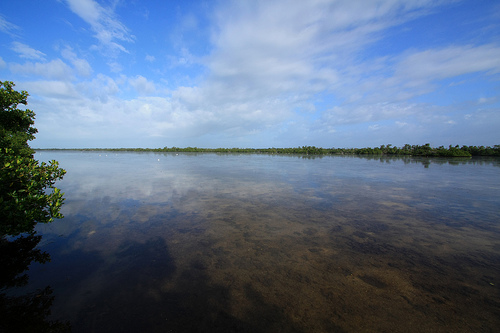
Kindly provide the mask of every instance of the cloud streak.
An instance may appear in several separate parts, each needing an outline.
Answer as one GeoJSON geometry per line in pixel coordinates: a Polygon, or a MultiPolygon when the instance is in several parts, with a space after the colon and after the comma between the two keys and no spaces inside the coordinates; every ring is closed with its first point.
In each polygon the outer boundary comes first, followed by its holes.
{"type": "Polygon", "coordinates": [[[46,56],[43,52],[36,50],[25,44],[18,42],[13,42],[11,46],[11,48],[14,52],[18,53],[21,58],[27,59],[40,60],[44,60],[46,56]]]}
{"type": "Polygon", "coordinates": [[[1,15],[0,16],[0,31],[9,35],[12,37],[17,37],[18,31],[20,31],[20,27],[12,23],[7,20],[1,15]]]}
{"type": "Polygon", "coordinates": [[[66,0],[70,10],[90,25],[91,29],[94,33],[94,37],[98,40],[99,44],[97,48],[102,49],[114,55],[118,52],[128,52],[126,48],[121,44],[124,42],[133,42],[134,39],[125,25],[117,19],[115,14],[112,9],[103,7],[100,4],[93,0],[66,0]]]}

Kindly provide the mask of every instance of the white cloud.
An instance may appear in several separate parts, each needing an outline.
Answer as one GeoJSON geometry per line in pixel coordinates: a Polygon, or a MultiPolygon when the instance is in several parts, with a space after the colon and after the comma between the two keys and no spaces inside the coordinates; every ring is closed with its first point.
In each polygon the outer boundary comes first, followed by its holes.
{"type": "Polygon", "coordinates": [[[92,72],[92,69],[90,65],[85,59],[81,59],[77,57],[76,53],[69,47],[65,47],[61,52],[61,55],[66,59],[70,61],[75,69],[79,75],[86,77],[90,76],[92,72]]]}
{"type": "MultiPolygon", "coordinates": [[[[122,100],[110,94],[106,99],[94,99],[81,93],[62,104],[55,104],[49,99],[38,103],[37,112],[43,113],[44,117],[38,121],[40,128],[48,127],[63,137],[70,138],[78,132],[80,142],[90,140],[103,141],[131,142],[139,137],[146,140],[153,136],[166,133],[159,133],[158,128],[165,127],[169,120],[175,117],[177,113],[172,107],[168,99],[164,98],[144,98],[128,100],[122,100]]],[[[185,119],[190,118],[183,114],[180,119],[175,119],[170,127],[168,135],[181,137],[187,134],[182,131],[188,123],[185,119]]],[[[33,84],[32,88],[36,88],[33,84]]]]}
{"type": "Polygon", "coordinates": [[[106,64],[108,65],[111,72],[116,73],[120,73],[123,69],[122,65],[119,62],[113,61],[109,62],[106,64]]]}
{"type": "Polygon", "coordinates": [[[493,97],[487,98],[485,97],[481,97],[477,100],[477,104],[492,104],[498,102],[499,97],[493,97]]]}
{"type": "Polygon", "coordinates": [[[324,112],[318,123],[324,126],[335,126],[349,124],[366,123],[374,121],[403,118],[410,116],[422,111],[422,107],[415,104],[401,103],[397,103],[383,102],[385,103],[367,104],[355,104],[343,106],[336,106],[327,111],[324,112]]]}
{"type": "Polygon", "coordinates": [[[25,44],[18,42],[13,42],[11,48],[11,49],[17,53],[18,53],[21,58],[37,60],[44,60],[46,55],[42,52],[34,49],[25,44]]]}
{"type": "MultiPolygon", "coordinates": [[[[199,88],[203,95],[210,96],[210,102],[216,103],[241,103],[241,108],[234,107],[233,109],[242,110],[253,105],[263,105],[264,112],[275,113],[272,109],[267,110],[265,106],[277,103],[289,110],[306,105],[306,101],[323,92],[349,98],[353,97],[360,83],[365,84],[363,77],[366,73],[354,73],[353,68],[360,68],[356,61],[357,53],[365,47],[381,38],[380,34],[384,29],[414,17],[422,6],[430,5],[430,1],[410,1],[403,3],[396,1],[369,1],[365,2],[341,1],[332,2],[322,1],[254,1],[250,2],[231,2],[218,10],[215,16],[217,20],[212,39],[214,46],[214,51],[205,62],[210,74],[206,82],[199,88]]],[[[280,116],[289,117],[289,112],[277,112],[280,116]]],[[[275,118],[275,121],[284,121],[284,118],[275,118]]],[[[252,110],[246,110],[251,114],[252,110]]]]}
{"type": "Polygon", "coordinates": [[[149,54],[145,56],[145,60],[152,63],[153,62],[157,59],[152,55],[149,55],[149,54]]]}
{"type": "Polygon", "coordinates": [[[132,42],[134,38],[130,33],[127,27],[117,19],[111,8],[105,8],[95,1],[93,0],[67,0],[70,9],[81,18],[90,25],[92,30],[95,34],[94,36],[105,49],[114,53],[119,51],[124,52],[129,52],[120,42],[132,42]]]}
{"type": "Polygon", "coordinates": [[[90,81],[79,83],[77,86],[82,95],[82,100],[86,100],[87,98],[92,101],[99,101],[102,103],[107,103],[110,98],[114,98],[120,91],[119,84],[115,80],[108,76],[102,74],[98,74],[97,76],[90,81]]]}
{"type": "Polygon", "coordinates": [[[408,55],[401,61],[397,64],[395,76],[408,79],[411,85],[416,85],[411,82],[430,82],[436,80],[453,77],[469,73],[480,72],[487,72],[491,74],[500,72],[500,46],[491,44],[476,46],[469,45],[463,46],[455,46],[439,49],[432,49],[413,53],[408,55]]]}
{"type": "Polygon", "coordinates": [[[10,64],[10,69],[13,73],[17,73],[25,75],[34,75],[39,76],[43,78],[49,79],[70,80],[72,77],[73,72],[71,68],[65,63],[60,59],[56,59],[46,63],[38,63],[28,62],[24,64],[15,64],[17,63],[10,64]]]}
{"type": "Polygon", "coordinates": [[[154,93],[156,90],[155,84],[153,82],[149,81],[144,77],[140,75],[135,76],[137,77],[131,78],[129,79],[129,83],[138,93],[142,95],[146,95],[154,93]]]}
{"type": "Polygon", "coordinates": [[[184,15],[181,20],[181,24],[180,24],[182,31],[191,30],[195,30],[199,28],[199,23],[197,18],[194,14],[190,13],[191,14],[184,15]]]}
{"type": "MultiPolygon", "coordinates": [[[[204,61],[208,74],[205,81],[194,87],[180,87],[173,91],[169,104],[172,110],[164,120],[159,119],[156,126],[159,133],[163,130],[166,136],[177,128],[203,133],[215,132],[238,136],[280,127],[295,117],[293,110],[305,107],[313,113],[316,108],[308,101],[318,93],[326,93],[340,98],[345,104],[334,102],[312,127],[333,134],[336,126],[393,119],[402,127],[410,116],[435,112],[434,108],[406,101],[411,98],[433,90],[431,84],[437,79],[459,75],[463,64],[469,61],[479,61],[469,71],[495,69],[496,50],[495,46],[476,47],[466,46],[446,49],[408,52],[402,55],[360,62],[357,56],[367,46],[382,38],[384,30],[420,15],[437,3],[429,1],[379,1],[357,2],[348,1],[326,2],[322,1],[310,2],[253,1],[249,2],[231,2],[218,9],[212,39],[214,50],[204,61]],[[429,76],[419,75],[427,63],[429,76]],[[417,68],[404,71],[411,62],[418,64],[417,68]]],[[[143,77],[137,77],[129,82],[140,92],[153,91],[152,86],[146,90],[147,80],[143,77]]],[[[151,106],[143,110],[148,115],[151,106]]]]}
{"type": "MultiPolygon", "coordinates": [[[[73,100],[79,96],[79,94],[72,83],[61,81],[56,81],[38,80],[40,81],[24,82],[22,83],[21,87],[29,92],[31,96],[36,96],[35,107],[42,100],[50,100],[49,107],[52,110],[59,110],[61,114],[67,113],[68,111],[66,103],[73,100]]],[[[34,107],[35,112],[38,112],[38,108],[34,107]]],[[[31,104],[31,99],[27,101],[31,104]]]]}
{"type": "Polygon", "coordinates": [[[13,37],[16,37],[17,33],[20,29],[18,26],[8,21],[1,15],[0,16],[0,31],[9,35],[13,37]]]}
{"type": "MultiPolygon", "coordinates": [[[[465,74],[481,72],[488,74],[494,74],[500,72],[500,47],[489,44],[476,46],[455,46],[438,49],[429,49],[425,51],[408,51],[401,55],[371,61],[367,61],[345,71],[341,77],[342,86],[334,88],[334,92],[337,96],[342,97],[343,104],[334,106],[323,113],[321,120],[325,126],[336,126],[392,119],[398,120],[416,114],[431,114],[437,112],[437,108],[422,104],[412,103],[413,98],[432,92],[437,89],[439,80],[454,78],[465,74]]],[[[452,85],[450,90],[457,85],[452,85]]],[[[484,97],[481,101],[487,101],[484,97]]]]}

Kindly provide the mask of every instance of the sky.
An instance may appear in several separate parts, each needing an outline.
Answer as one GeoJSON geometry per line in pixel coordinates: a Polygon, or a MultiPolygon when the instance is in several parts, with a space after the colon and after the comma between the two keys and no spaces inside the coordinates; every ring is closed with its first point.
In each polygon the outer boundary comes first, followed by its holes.
{"type": "Polygon", "coordinates": [[[16,90],[29,91],[28,108],[36,113],[37,138],[29,144],[34,148],[199,147],[242,147],[251,148],[312,146],[341,148],[412,144],[493,146],[500,143],[500,1],[486,0],[297,0],[202,1],[78,0],[17,0],[0,2],[0,81],[14,81],[16,90]]]}

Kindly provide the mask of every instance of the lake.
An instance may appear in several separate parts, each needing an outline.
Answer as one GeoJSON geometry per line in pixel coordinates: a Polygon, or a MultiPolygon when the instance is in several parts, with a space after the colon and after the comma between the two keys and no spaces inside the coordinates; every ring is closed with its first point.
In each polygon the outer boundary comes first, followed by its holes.
{"type": "Polygon", "coordinates": [[[23,292],[51,286],[54,298],[51,319],[71,322],[72,332],[498,332],[500,323],[500,159],[447,159],[328,156],[322,157],[254,154],[94,152],[66,151],[38,151],[36,158],[43,161],[57,159],[68,174],[57,185],[65,193],[64,218],[36,228],[43,237],[38,248],[50,254],[52,260],[46,264],[32,263],[29,270],[30,282],[23,292]]]}

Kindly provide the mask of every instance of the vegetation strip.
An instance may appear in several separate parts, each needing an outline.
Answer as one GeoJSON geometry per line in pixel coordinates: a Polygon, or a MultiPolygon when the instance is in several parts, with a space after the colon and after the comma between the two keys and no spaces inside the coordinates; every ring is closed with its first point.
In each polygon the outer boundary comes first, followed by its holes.
{"type": "Polygon", "coordinates": [[[126,151],[149,152],[197,152],[201,153],[205,152],[216,153],[252,153],[275,154],[295,154],[318,155],[398,155],[413,156],[436,157],[460,157],[483,156],[500,156],[500,145],[488,146],[450,146],[446,148],[442,146],[436,148],[432,147],[428,143],[424,145],[412,145],[406,144],[399,148],[390,144],[372,148],[324,148],[312,146],[305,146],[294,148],[207,148],[191,147],[181,148],[177,147],[151,148],[95,148],[73,149],[36,149],[39,150],[67,150],[90,151],[126,151]]]}

